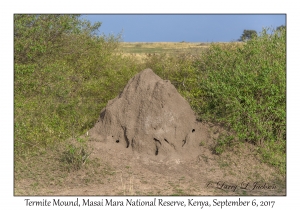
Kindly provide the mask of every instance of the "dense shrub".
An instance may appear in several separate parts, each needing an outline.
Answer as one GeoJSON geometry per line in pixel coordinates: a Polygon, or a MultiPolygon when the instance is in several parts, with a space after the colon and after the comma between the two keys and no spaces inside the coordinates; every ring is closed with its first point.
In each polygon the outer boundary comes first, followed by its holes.
{"type": "Polygon", "coordinates": [[[167,79],[170,79],[186,99],[188,99],[192,107],[198,114],[199,120],[213,122],[221,125],[233,135],[223,135],[218,141],[215,152],[220,153],[224,150],[226,146],[230,146],[235,141],[243,142],[247,141],[259,146],[261,154],[265,161],[280,167],[284,172],[285,168],[286,128],[286,32],[284,28],[274,31],[264,29],[259,36],[252,39],[244,43],[217,44],[212,44],[208,51],[196,57],[191,58],[186,56],[175,57],[173,56],[158,56],[150,58],[146,63],[147,67],[151,67],[161,76],[167,79]]]}
{"type": "Polygon", "coordinates": [[[109,100],[117,96],[127,82],[138,70],[134,61],[116,54],[115,52],[119,44],[119,37],[109,36],[97,36],[96,32],[101,24],[99,23],[92,24],[76,15],[16,15],[14,36],[15,40],[14,89],[14,135],[15,151],[17,155],[29,154],[69,138],[81,135],[91,128],[98,117],[100,111],[109,100]]]}
{"type": "Polygon", "coordinates": [[[213,45],[208,53],[204,55],[199,65],[199,73],[204,74],[205,78],[199,84],[199,88],[204,91],[202,109],[202,116],[210,118],[213,116],[216,121],[223,123],[236,132],[238,138],[252,142],[262,144],[266,141],[274,141],[285,140],[286,130],[286,58],[285,31],[274,31],[270,36],[265,29],[259,37],[248,41],[243,47],[239,47],[234,50],[223,48],[218,45],[213,45]]]}

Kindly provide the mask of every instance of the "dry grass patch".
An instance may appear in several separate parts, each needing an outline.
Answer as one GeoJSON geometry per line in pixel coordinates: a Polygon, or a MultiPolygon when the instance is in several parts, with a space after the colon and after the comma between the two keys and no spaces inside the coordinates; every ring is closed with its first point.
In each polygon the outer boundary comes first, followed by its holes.
{"type": "Polygon", "coordinates": [[[123,42],[121,43],[120,44],[120,52],[125,56],[131,56],[139,61],[141,61],[146,58],[157,54],[163,54],[163,53],[172,55],[185,53],[187,54],[191,54],[196,55],[209,48],[210,43],[201,43],[179,42],[155,42],[151,43],[141,42],[123,42]]]}

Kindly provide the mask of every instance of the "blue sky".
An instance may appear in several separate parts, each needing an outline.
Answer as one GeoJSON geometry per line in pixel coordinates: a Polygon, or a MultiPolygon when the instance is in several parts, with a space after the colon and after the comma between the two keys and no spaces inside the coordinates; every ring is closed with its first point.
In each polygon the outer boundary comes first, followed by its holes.
{"type": "Polygon", "coordinates": [[[98,21],[102,22],[100,29],[100,33],[117,35],[117,34],[122,33],[122,40],[125,42],[178,42],[182,41],[191,42],[229,42],[239,39],[244,29],[255,30],[259,33],[263,27],[271,27],[275,28],[281,25],[286,25],[286,14],[274,14],[258,15],[254,14],[248,15],[235,15],[221,14],[217,15],[199,14],[182,14],[172,15],[168,14],[164,15],[158,14],[146,15],[138,14],[134,15],[124,14],[120,15],[106,14],[102,15],[83,15],[82,17],[93,22],[98,21]]]}

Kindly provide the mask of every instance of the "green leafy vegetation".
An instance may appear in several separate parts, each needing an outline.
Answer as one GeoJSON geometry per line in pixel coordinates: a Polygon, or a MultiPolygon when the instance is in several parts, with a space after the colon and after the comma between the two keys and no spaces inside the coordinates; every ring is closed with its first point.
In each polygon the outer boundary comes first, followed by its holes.
{"type": "Polygon", "coordinates": [[[15,136],[14,141],[15,155],[25,156],[37,150],[44,149],[48,146],[67,139],[81,135],[93,126],[101,109],[106,105],[107,101],[118,95],[127,82],[138,70],[134,61],[114,53],[119,44],[119,38],[111,36],[96,36],[95,34],[101,23],[91,24],[75,15],[15,15],[15,29],[14,33],[15,45],[14,86],[14,105],[15,109],[14,122],[15,136]]]}
{"type": "Polygon", "coordinates": [[[243,33],[240,38],[239,41],[246,41],[251,39],[257,37],[257,32],[254,30],[244,30],[243,33]]]}
{"type": "MultiPolygon", "coordinates": [[[[76,15],[15,15],[14,20],[14,126],[14,145],[16,161],[40,151],[44,151],[56,144],[71,138],[76,139],[92,127],[97,119],[101,109],[106,105],[107,101],[117,96],[132,76],[146,68],[152,68],[162,79],[169,79],[186,99],[197,114],[200,121],[212,122],[223,126],[228,132],[220,137],[214,151],[218,154],[238,143],[247,142],[257,145],[262,160],[285,172],[286,152],[286,35],[285,26],[273,31],[267,30],[243,43],[212,44],[206,49],[197,54],[183,53],[178,52],[169,54],[159,53],[143,58],[143,62],[137,62],[134,57],[123,56],[120,52],[120,37],[96,35],[102,23],[92,24],[76,15]]],[[[64,153],[65,161],[77,168],[82,164],[83,159],[88,153],[82,145],[69,144],[64,153]]],[[[135,48],[142,50],[141,46],[136,44],[135,48]]],[[[156,52],[161,50],[150,49],[156,52]]]]}
{"type": "Polygon", "coordinates": [[[207,78],[200,83],[200,88],[206,92],[203,96],[202,112],[202,116],[210,119],[214,117],[216,122],[222,123],[232,131],[235,138],[241,141],[247,141],[259,145],[265,161],[285,169],[286,123],[286,41],[285,30],[278,31],[274,31],[270,34],[266,28],[261,34],[260,37],[251,39],[241,48],[234,50],[220,48],[220,46],[213,46],[199,64],[199,69],[206,72],[207,78]],[[218,62],[211,63],[212,60],[216,60],[218,62]]]}
{"type": "Polygon", "coordinates": [[[281,172],[285,172],[286,154],[286,45],[286,32],[284,27],[273,31],[265,29],[261,32],[260,36],[254,37],[243,44],[234,43],[224,44],[212,44],[208,51],[197,57],[192,57],[181,56],[177,57],[167,56],[158,56],[150,58],[146,64],[152,68],[161,76],[170,80],[190,103],[192,107],[198,114],[199,120],[212,122],[221,125],[232,134],[221,135],[214,151],[218,154],[223,152],[226,147],[231,147],[237,142],[249,142],[259,146],[259,150],[262,155],[263,160],[280,168],[281,172]]]}
{"type": "Polygon", "coordinates": [[[89,150],[90,150],[87,145],[85,139],[78,137],[77,137],[75,142],[67,144],[65,151],[62,154],[61,161],[66,169],[69,171],[74,170],[79,170],[87,161],[91,153],[89,150]]]}

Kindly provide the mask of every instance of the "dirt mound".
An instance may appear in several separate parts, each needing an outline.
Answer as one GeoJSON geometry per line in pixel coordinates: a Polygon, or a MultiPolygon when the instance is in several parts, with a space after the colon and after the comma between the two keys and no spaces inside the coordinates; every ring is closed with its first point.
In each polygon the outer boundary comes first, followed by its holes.
{"type": "Polygon", "coordinates": [[[178,156],[181,158],[190,157],[195,157],[199,152],[199,145],[201,141],[206,138],[206,133],[204,127],[197,123],[195,114],[186,100],[179,94],[174,86],[167,80],[163,80],[150,69],[145,69],[131,79],[130,80],[120,95],[114,99],[109,101],[107,105],[101,112],[99,119],[93,128],[89,131],[89,135],[95,140],[101,141],[118,152],[118,150],[128,150],[128,151],[151,155],[155,157],[178,156]]]}

